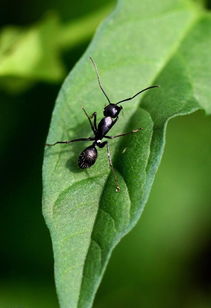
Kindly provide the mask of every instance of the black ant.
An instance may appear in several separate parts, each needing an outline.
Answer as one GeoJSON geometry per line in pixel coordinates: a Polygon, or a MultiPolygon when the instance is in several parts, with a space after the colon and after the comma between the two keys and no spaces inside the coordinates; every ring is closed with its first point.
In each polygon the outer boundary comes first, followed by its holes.
{"type": "Polygon", "coordinates": [[[45,144],[48,146],[53,146],[57,144],[67,144],[80,141],[93,141],[92,145],[84,149],[79,156],[78,161],[78,166],[82,169],[88,168],[92,166],[96,161],[98,154],[96,147],[102,148],[107,146],[107,153],[109,164],[113,173],[115,181],[116,187],[116,192],[120,191],[120,187],[114,170],[111,158],[110,150],[108,141],[101,142],[103,138],[109,139],[113,139],[140,131],[142,128],[135,129],[130,132],[125,133],[114,136],[110,136],[106,135],[117,121],[118,120],[118,116],[123,107],[118,105],[123,102],[131,100],[141,93],[149,89],[158,87],[160,86],[151,86],[144,89],[140,91],[131,97],[121,100],[116,103],[112,103],[106,93],[102,86],[96,64],[95,64],[94,60],[90,56],[90,59],[94,67],[96,73],[99,86],[101,90],[105,96],[109,104],[105,107],[103,112],[104,116],[101,120],[97,126],[97,115],[95,111],[90,118],[84,108],[82,108],[90,124],[94,137],[82,138],[75,139],[67,141],[58,141],[52,144],[45,144]],[[94,121],[92,122],[91,118],[94,118],[94,121]]]}

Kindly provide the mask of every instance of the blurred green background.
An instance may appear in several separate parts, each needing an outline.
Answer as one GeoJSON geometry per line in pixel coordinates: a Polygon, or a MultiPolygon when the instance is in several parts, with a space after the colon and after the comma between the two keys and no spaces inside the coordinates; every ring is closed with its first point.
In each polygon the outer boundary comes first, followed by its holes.
{"type": "MultiPolygon", "coordinates": [[[[103,0],[76,1],[34,0],[11,1],[1,0],[0,21],[1,26],[0,39],[0,131],[2,178],[2,202],[1,213],[2,241],[0,257],[1,265],[0,288],[0,308],[58,308],[53,276],[53,258],[50,238],[41,213],[41,195],[42,191],[41,174],[43,149],[55,100],[66,72],[70,70],[86,48],[96,25],[111,8],[114,2],[103,0]],[[55,57],[59,68],[63,67],[54,79],[38,73],[42,70],[42,61],[38,64],[36,76],[30,70],[21,74],[7,66],[7,75],[1,72],[1,63],[11,59],[14,51],[7,42],[9,35],[2,35],[9,25],[14,25],[16,40],[19,45],[19,37],[16,33],[39,28],[41,19],[48,22],[49,15],[58,20],[59,28],[68,24],[68,30],[63,38],[58,29],[58,37],[62,42],[55,57]],[[86,23],[86,33],[80,33],[80,23],[86,23]]],[[[133,231],[125,237],[115,250],[96,298],[94,308],[110,307],[114,308],[141,307],[146,308],[169,307],[206,308],[211,307],[211,193],[210,185],[211,179],[211,141],[210,137],[211,125],[211,118],[205,116],[201,111],[189,116],[173,119],[168,126],[166,150],[148,203],[140,221],[133,231]]],[[[210,1],[206,7],[211,8],[210,1]]],[[[43,53],[44,58],[50,56],[43,53]]]]}

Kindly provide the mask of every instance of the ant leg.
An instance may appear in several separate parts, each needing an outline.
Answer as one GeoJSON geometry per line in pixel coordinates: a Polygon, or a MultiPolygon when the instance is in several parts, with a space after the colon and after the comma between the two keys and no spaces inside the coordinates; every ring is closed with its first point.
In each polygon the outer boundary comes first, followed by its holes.
{"type": "Polygon", "coordinates": [[[93,118],[94,116],[94,127],[97,132],[97,114],[95,111],[91,116],[90,118],[93,118]]]}
{"type": "Polygon", "coordinates": [[[74,142],[83,141],[92,141],[95,139],[92,137],[88,137],[90,138],[83,138],[75,139],[67,141],[58,141],[52,144],[46,144],[46,146],[53,146],[57,144],[69,144],[74,142]]]}
{"type": "Polygon", "coordinates": [[[135,129],[130,132],[125,133],[114,136],[104,136],[104,138],[111,139],[117,138],[123,136],[124,136],[135,133],[140,132],[138,131],[143,130],[143,128],[138,128],[140,129],[135,129]]]}
{"type": "Polygon", "coordinates": [[[118,179],[115,173],[112,162],[110,151],[109,143],[107,142],[105,143],[107,147],[107,154],[110,168],[111,168],[114,178],[116,187],[116,192],[119,192],[120,191],[120,187],[118,181],[118,179]]]}
{"type": "Polygon", "coordinates": [[[85,109],[82,107],[82,109],[84,112],[89,121],[91,128],[94,134],[95,134],[96,131],[94,126],[93,125],[93,124],[90,117],[87,113],[85,109]]]}

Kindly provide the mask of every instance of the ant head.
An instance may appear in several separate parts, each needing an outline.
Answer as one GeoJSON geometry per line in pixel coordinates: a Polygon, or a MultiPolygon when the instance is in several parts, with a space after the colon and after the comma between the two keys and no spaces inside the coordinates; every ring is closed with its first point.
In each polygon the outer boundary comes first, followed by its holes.
{"type": "Polygon", "coordinates": [[[107,105],[104,109],[104,113],[103,111],[104,116],[109,116],[113,118],[116,118],[120,112],[122,108],[122,106],[118,106],[117,104],[111,104],[107,105]]]}

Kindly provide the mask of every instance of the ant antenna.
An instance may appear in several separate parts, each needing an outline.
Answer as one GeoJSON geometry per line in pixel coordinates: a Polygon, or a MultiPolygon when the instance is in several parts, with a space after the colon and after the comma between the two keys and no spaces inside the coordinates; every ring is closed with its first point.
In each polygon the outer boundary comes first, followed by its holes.
{"type": "Polygon", "coordinates": [[[94,67],[97,77],[99,86],[105,96],[109,103],[110,105],[111,103],[111,102],[109,98],[103,88],[101,83],[97,67],[92,57],[91,56],[89,57],[94,67]]]}
{"type": "Polygon", "coordinates": [[[127,101],[131,100],[141,93],[149,89],[154,88],[161,87],[159,86],[155,85],[157,86],[151,86],[144,89],[140,91],[131,97],[130,97],[126,99],[124,99],[116,103],[116,105],[121,103],[127,101]]]}

